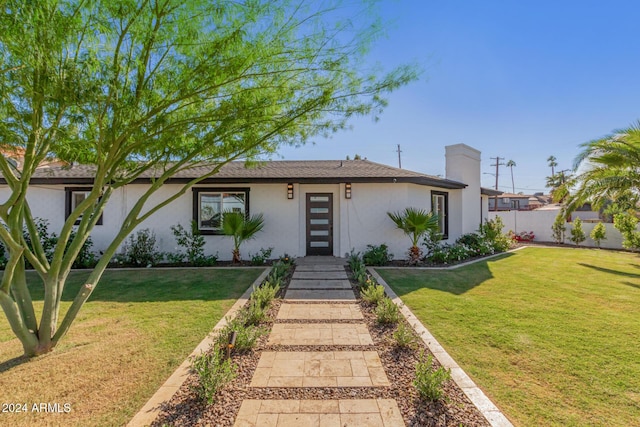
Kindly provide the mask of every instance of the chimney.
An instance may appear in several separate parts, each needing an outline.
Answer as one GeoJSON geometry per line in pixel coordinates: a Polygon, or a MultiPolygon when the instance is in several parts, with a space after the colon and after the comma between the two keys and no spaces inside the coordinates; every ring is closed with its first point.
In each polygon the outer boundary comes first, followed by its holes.
{"type": "MultiPolygon", "coordinates": [[[[452,236],[452,225],[458,224],[458,235],[473,232],[477,230],[481,220],[481,193],[480,189],[481,179],[481,152],[471,147],[464,144],[449,145],[445,147],[446,153],[446,178],[452,180],[460,182],[467,186],[460,193],[459,203],[457,206],[451,203],[455,198],[450,198],[449,220],[450,234],[452,236]],[[455,212],[458,208],[459,205],[459,212],[455,212]]],[[[457,192],[459,190],[454,190],[450,194],[457,192]]]]}

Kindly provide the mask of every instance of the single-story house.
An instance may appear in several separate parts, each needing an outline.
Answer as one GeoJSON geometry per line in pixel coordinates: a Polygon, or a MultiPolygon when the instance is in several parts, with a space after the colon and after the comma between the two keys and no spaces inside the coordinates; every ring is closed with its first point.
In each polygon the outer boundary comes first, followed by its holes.
{"type": "MultiPolygon", "coordinates": [[[[251,214],[262,213],[265,221],[265,229],[241,247],[243,259],[263,248],[274,247],[273,256],[287,253],[292,256],[317,255],[345,256],[352,248],[360,252],[369,244],[387,244],[397,259],[404,257],[410,242],[388,217],[387,212],[395,212],[411,206],[437,212],[441,217],[440,226],[446,240],[452,241],[465,233],[473,232],[488,215],[488,197],[501,193],[480,187],[480,152],[463,144],[446,146],[446,177],[442,178],[363,160],[295,161],[268,161],[255,168],[246,168],[243,162],[233,162],[226,165],[216,175],[201,182],[179,198],[153,215],[139,227],[154,230],[160,251],[176,252],[177,248],[170,226],[178,224],[186,226],[194,219],[206,240],[206,253],[219,255],[220,259],[231,259],[232,239],[219,233],[219,213],[230,210],[251,214]]],[[[39,169],[32,179],[28,197],[34,216],[45,218],[50,222],[50,231],[60,230],[66,217],[93,183],[93,167],[80,165],[54,166],[39,169]]],[[[100,221],[91,234],[95,251],[103,250],[116,234],[131,206],[149,185],[148,177],[116,190],[107,204],[100,221]]],[[[177,175],[151,198],[151,203],[160,201],[177,192],[183,183],[194,177],[201,176],[206,166],[198,166],[177,175]]],[[[6,200],[9,191],[0,178],[0,200],[6,200]]]]}
{"type": "Polygon", "coordinates": [[[551,196],[540,193],[536,193],[532,195],[504,193],[497,197],[493,197],[489,199],[489,211],[530,210],[537,209],[547,205],[551,202],[551,196]],[[495,208],[497,200],[497,210],[495,208]]]}

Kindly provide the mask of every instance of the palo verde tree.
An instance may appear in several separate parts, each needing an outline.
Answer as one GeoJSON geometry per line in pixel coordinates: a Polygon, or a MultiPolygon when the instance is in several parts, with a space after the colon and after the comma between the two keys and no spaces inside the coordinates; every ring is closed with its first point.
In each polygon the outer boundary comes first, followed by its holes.
{"type": "MultiPolygon", "coordinates": [[[[315,136],[342,130],[351,116],[379,113],[385,104],[384,95],[417,77],[413,67],[405,65],[386,74],[365,68],[367,48],[378,36],[380,27],[364,20],[373,15],[327,2],[296,0],[102,0],[5,0],[0,11],[0,145],[24,152],[24,161],[17,165],[0,155],[3,197],[0,203],[0,237],[8,253],[8,261],[0,286],[0,304],[15,335],[21,340],[26,356],[40,355],[53,349],[65,334],[94,289],[117,248],[138,224],[182,195],[195,184],[214,175],[225,163],[239,158],[251,162],[275,152],[283,144],[303,144],[315,136]],[[89,165],[95,176],[91,191],[69,216],[60,231],[50,260],[44,255],[29,201],[29,183],[39,165],[50,156],[74,164],[89,165]],[[113,192],[137,179],[149,180],[148,189],[130,208],[120,228],[66,312],[60,313],[60,302],[73,261],[93,229],[113,192]],[[159,203],[150,197],[175,175],[198,164],[202,174],[159,203]],[[25,261],[32,265],[44,288],[42,315],[37,319],[25,278],[25,261]],[[27,230],[32,246],[26,245],[23,228],[27,230]],[[355,20],[340,16],[355,13],[355,20]]],[[[369,11],[371,1],[362,10],[369,11]]]]}

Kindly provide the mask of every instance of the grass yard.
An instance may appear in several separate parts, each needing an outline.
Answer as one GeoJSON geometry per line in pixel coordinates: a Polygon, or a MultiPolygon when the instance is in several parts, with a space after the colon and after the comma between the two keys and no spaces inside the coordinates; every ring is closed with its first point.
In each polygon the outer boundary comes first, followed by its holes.
{"type": "Polygon", "coordinates": [[[591,249],[552,248],[527,248],[501,257],[449,271],[401,270],[377,270],[461,366],[517,426],[621,426],[640,425],[640,255],[591,249]]]}
{"type": "MultiPolygon", "coordinates": [[[[259,269],[141,269],[133,271],[107,271],[68,334],[53,352],[26,362],[21,360],[22,348],[18,340],[14,338],[4,316],[0,317],[0,389],[3,393],[2,403],[27,403],[30,412],[34,403],[71,403],[70,413],[32,413],[24,414],[0,413],[0,425],[24,426],[43,425],[87,426],[113,426],[126,424],[174,370],[184,360],[263,270],[259,269]]],[[[88,272],[72,272],[63,297],[65,311],[88,272]]],[[[33,285],[33,296],[41,310],[42,291],[33,285]]]]}

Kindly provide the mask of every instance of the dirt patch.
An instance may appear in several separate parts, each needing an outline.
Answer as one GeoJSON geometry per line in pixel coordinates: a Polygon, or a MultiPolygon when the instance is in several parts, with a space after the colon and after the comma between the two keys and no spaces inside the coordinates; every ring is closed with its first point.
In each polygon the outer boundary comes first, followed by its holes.
{"type": "MultiPolygon", "coordinates": [[[[133,394],[138,392],[139,384],[147,379],[146,374],[138,369],[139,363],[150,364],[158,363],[151,354],[145,354],[140,343],[145,337],[122,320],[107,318],[78,323],[54,352],[34,359],[7,366],[0,374],[0,389],[12,391],[2,399],[3,403],[20,404],[27,412],[1,414],[2,424],[16,426],[53,425],[76,426],[118,424],[123,423],[123,407],[133,394]],[[99,363],[107,359],[109,363],[99,363]]],[[[18,339],[0,344],[0,359],[5,360],[22,350],[18,339]]]]}

